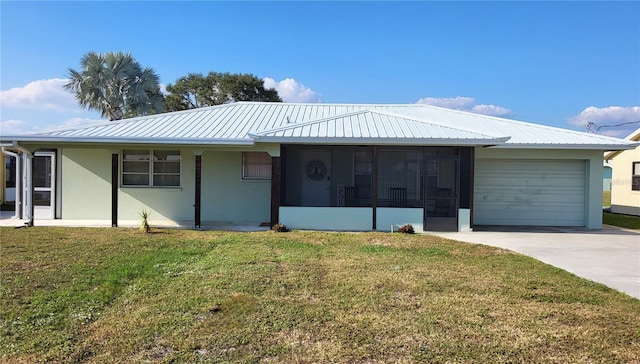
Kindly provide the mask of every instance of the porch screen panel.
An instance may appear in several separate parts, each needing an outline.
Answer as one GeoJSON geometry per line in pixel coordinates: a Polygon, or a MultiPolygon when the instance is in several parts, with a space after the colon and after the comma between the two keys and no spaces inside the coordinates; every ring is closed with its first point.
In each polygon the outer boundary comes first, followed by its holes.
{"type": "Polygon", "coordinates": [[[368,148],[365,150],[358,150],[354,152],[354,185],[356,189],[359,205],[364,206],[371,206],[372,175],[372,151],[368,148]]]}
{"type": "Polygon", "coordinates": [[[422,153],[416,150],[396,151],[384,150],[380,150],[378,161],[378,182],[377,186],[378,202],[378,206],[399,207],[422,207],[421,171],[422,157],[422,153]]]}

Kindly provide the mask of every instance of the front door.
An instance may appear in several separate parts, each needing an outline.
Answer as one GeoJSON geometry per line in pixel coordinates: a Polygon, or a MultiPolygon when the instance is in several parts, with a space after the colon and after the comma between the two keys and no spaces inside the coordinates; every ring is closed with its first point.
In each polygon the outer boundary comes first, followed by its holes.
{"type": "Polygon", "coordinates": [[[33,200],[34,208],[34,218],[39,219],[55,219],[55,201],[55,152],[37,152],[34,154],[33,167],[33,176],[34,196],[33,200]]]}
{"type": "Polygon", "coordinates": [[[459,193],[458,174],[458,158],[426,158],[426,165],[425,194],[425,204],[424,223],[427,231],[457,231],[457,218],[459,193]]]}
{"type": "Polygon", "coordinates": [[[301,178],[302,184],[301,188],[302,196],[302,206],[330,206],[330,161],[331,153],[328,151],[303,151],[302,155],[301,178]]]}

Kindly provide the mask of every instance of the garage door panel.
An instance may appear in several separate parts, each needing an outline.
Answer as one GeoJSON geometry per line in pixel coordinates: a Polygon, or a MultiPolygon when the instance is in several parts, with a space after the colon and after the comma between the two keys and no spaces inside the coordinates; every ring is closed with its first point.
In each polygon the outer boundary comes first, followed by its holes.
{"type": "Polygon", "coordinates": [[[584,180],[577,180],[574,178],[570,178],[564,177],[564,180],[555,180],[532,179],[524,177],[520,178],[494,178],[476,179],[476,184],[480,183],[488,185],[492,185],[498,187],[517,187],[523,189],[528,186],[533,186],[531,187],[539,186],[543,183],[546,190],[550,189],[547,187],[563,187],[568,190],[575,189],[582,189],[583,191],[585,185],[584,180]]]}
{"type": "Polygon", "coordinates": [[[531,160],[504,160],[480,159],[476,161],[474,200],[474,225],[530,225],[553,226],[585,226],[585,162],[578,160],[555,160],[551,161],[531,160]]]}
{"type": "Polygon", "coordinates": [[[584,196],[567,194],[563,195],[557,194],[549,195],[541,194],[536,196],[524,196],[520,194],[516,196],[508,194],[504,194],[500,192],[496,192],[495,196],[491,202],[491,206],[503,204],[514,208],[518,208],[521,206],[512,206],[515,203],[545,207],[553,207],[557,205],[559,207],[567,206],[569,204],[574,204],[581,212],[584,204],[584,196]]]}

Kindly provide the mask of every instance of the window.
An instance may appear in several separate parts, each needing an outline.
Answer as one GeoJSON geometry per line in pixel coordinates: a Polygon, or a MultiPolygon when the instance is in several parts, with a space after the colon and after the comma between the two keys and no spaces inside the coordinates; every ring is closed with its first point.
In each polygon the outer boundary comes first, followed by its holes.
{"type": "Polygon", "coordinates": [[[179,150],[124,150],[122,153],[122,186],[170,187],[176,187],[180,186],[181,155],[179,150]]]}
{"type": "Polygon", "coordinates": [[[633,162],[632,165],[632,190],[635,191],[640,191],[640,162],[633,162]]]}
{"type": "Polygon", "coordinates": [[[271,157],[268,153],[264,152],[243,152],[243,179],[270,179],[272,166],[271,165],[271,157]]]}
{"type": "Polygon", "coordinates": [[[16,186],[16,158],[11,156],[7,156],[5,160],[6,180],[6,187],[9,188],[15,188],[16,186]]]}

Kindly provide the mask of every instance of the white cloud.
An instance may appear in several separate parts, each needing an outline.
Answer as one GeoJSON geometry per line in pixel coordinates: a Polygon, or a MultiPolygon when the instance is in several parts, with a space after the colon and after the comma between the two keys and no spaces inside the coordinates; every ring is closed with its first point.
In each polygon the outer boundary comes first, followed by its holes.
{"type": "Polygon", "coordinates": [[[105,119],[96,119],[81,117],[75,117],[56,124],[48,123],[44,125],[17,119],[13,119],[5,120],[0,122],[0,135],[8,136],[30,134],[28,133],[41,132],[61,128],[65,128],[96,123],[105,122],[105,119]]]}
{"type": "Polygon", "coordinates": [[[503,117],[508,117],[513,115],[513,113],[510,109],[496,105],[476,104],[475,98],[458,96],[451,98],[442,98],[426,97],[421,99],[416,103],[464,111],[492,116],[503,117]]]}
{"type": "Polygon", "coordinates": [[[321,98],[320,94],[308,88],[301,83],[292,78],[287,78],[281,81],[276,81],[273,79],[268,77],[263,79],[265,88],[275,88],[278,92],[279,96],[286,102],[307,102],[316,103],[321,102],[321,98]]]}
{"type": "Polygon", "coordinates": [[[72,127],[90,124],[97,123],[101,123],[107,121],[104,119],[95,119],[79,117],[75,117],[77,118],[72,118],[65,121],[59,125],[53,127],[55,128],[68,127],[72,127]]]}
{"type": "Polygon", "coordinates": [[[159,83],[160,91],[163,94],[161,95],[167,96],[169,94],[167,90],[166,89],[166,85],[162,83],[159,83]]]}
{"type": "Polygon", "coordinates": [[[59,111],[81,111],[80,107],[77,103],[72,93],[64,89],[64,85],[69,81],[65,79],[56,78],[34,81],[22,87],[17,87],[6,90],[0,91],[0,105],[5,108],[14,108],[59,111]]]}
{"type": "Polygon", "coordinates": [[[38,127],[31,125],[25,121],[16,119],[8,119],[10,120],[0,121],[0,135],[10,136],[15,135],[20,135],[24,134],[38,131],[38,127]]]}
{"type": "Polygon", "coordinates": [[[602,108],[590,106],[577,115],[568,119],[569,123],[576,126],[586,127],[587,123],[595,123],[594,128],[600,128],[597,132],[601,134],[619,137],[625,137],[640,127],[640,106],[625,107],[619,106],[610,106],[602,108]]]}

